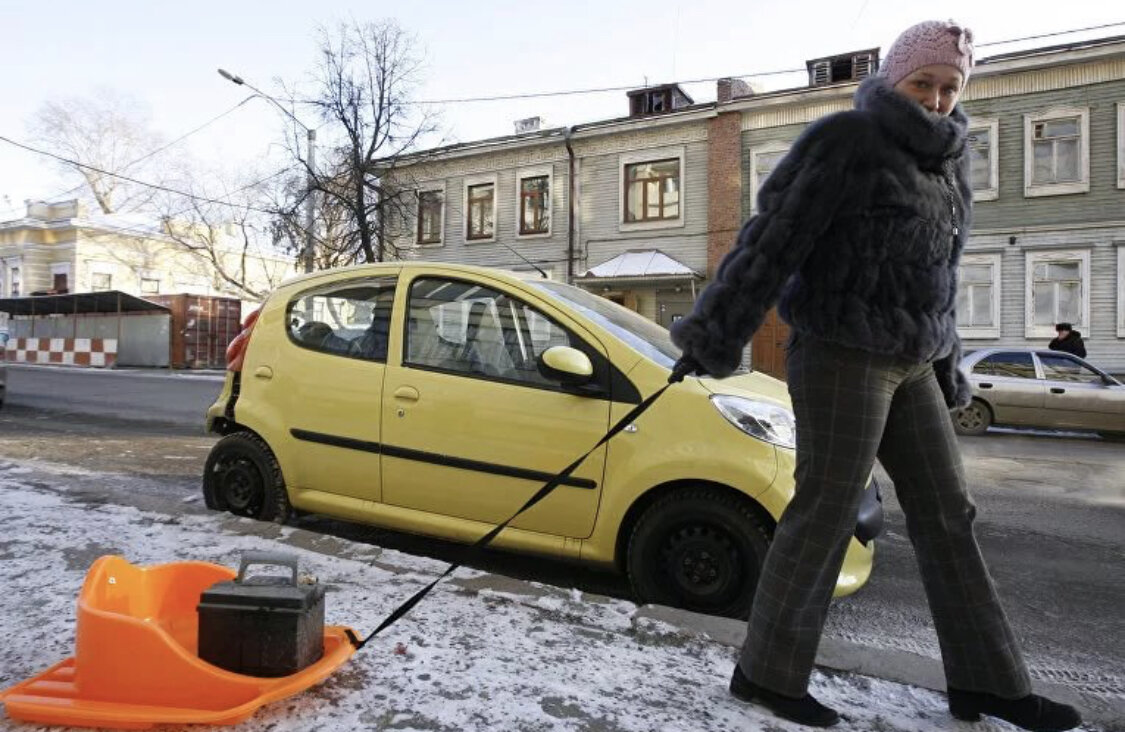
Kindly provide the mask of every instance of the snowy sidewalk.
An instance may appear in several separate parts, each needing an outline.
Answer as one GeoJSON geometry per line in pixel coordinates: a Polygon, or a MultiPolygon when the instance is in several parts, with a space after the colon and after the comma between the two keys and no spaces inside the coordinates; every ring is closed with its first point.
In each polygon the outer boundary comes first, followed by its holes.
{"type": "MultiPolygon", "coordinates": [[[[657,620],[631,603],[512,581],[508,592],[505,579],[462,568],[399,622],[367,646],[325,683],[296,697],[266,707],[236,730],[447,730],[451,732],[507,730],[579,730],[607,732],[778,730],[803,730],[734,700],[725,689],[736,651],[728,645],[657,620]]],[[[178,516],[87,500],[70,493],[65,479],[45,483],[32,468],[0,461],[0,624],[5,640],[0,650],[0,688],[5,688],[72,654],[75,601],[87,569],[96,557],[115,552],[140,565],[196,558],[235,567],[242,549],[284,550],[298,553],[302,566],[328,587],[326,622],[353,626],[361,635],[444,568],[440,562],[304,531],[202,512],[191,498],[178,516]]],[[[959,724],[948,715],[943,694],[852,673],[817,673],[812,691],[844,715],[840,730],[1004,730],[1013,728],[998,722],[959,724]]],[[[35,730],[0,716],[0,729],[35,730]]]]}

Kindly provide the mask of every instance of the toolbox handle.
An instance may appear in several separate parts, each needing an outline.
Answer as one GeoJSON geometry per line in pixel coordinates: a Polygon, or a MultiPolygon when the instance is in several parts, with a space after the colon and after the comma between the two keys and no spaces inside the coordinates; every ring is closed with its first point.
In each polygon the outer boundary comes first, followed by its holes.
{"type": "Polygon", "coordinates": [[[298,560],[296,555],[281,552],[259,551],[244,551],[241,556],[239,570],[236,582],[242,583],[248,567],[258,564],[288,567],[291,571],[291,582],[294,587],[298,584],[298,560]]]}

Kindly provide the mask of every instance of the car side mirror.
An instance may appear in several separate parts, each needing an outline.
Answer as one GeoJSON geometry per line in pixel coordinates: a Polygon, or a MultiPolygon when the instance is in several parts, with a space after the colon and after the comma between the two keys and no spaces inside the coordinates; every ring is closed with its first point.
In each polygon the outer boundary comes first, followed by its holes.
{"type": "Polygon", "coordinates": [[[544,351],[537,360],[537,366],[539,371],[544,377],[559,381],[569,386],[578,386],[588,383],[593,377],[593,365],[589,357],[581,351],[567,346],[554,346],[544,351]]]}

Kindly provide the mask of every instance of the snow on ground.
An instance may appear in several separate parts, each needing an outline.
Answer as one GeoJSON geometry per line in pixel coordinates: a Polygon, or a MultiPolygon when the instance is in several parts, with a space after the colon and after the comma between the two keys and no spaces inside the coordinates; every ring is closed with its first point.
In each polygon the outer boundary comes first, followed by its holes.
{"type": "MultiPolygon", "coordinates": [[[[803,730],[735,700],[725,691],[734,658],[732,649],[704,638],[688,636],[655,621],[634,619],[633,604],[542,587],[540,596],[471,588],[484,573],[462,568],[405,617],[360,651],[321,686],[262,709],[238,729],[256,732],[302,730],[559,731],[613,732],[775,730],[803,730]]],[[[0,630],[0,689],[9,686],[72,654],[75,600],[89,565],[99,556],[115,552],[140,565],[194,559],[235,566],[242,549],[281,550],[297,553],[304,569],[328,586],[327,623],[349,625],[364,633],[445,567],[439,562],[366,545],[335,542],[333,555],[294,547],[285,541],[296,529],[278,526],[269,538],[242,532],[262,525],[211,513],[170,516],[107,503],[92,505],[68,494],[65,476],[50,485],[17,464],[0,462],[0,630]]],[[[841,730],[914,731],[961,729],[979,732],[1012,728],[1000,723],[961,724],[949,717],[941,694],[877,679],[817,672],[812,691],[846,716],[841,730]]],[[[1,729],[37,729],[0,716],[1,729]]]]}

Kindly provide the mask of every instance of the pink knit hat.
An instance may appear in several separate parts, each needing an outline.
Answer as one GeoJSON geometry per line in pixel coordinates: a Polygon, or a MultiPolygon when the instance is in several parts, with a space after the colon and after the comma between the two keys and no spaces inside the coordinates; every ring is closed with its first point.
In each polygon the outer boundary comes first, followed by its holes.
{"type": "Polygon", "coordinates": [[[887,78],[889,84],[893,86],[919,68],[934,64],[948,65],[960,70],[967,82],[973,63],[972,31],[952,21],[924,21],[909,28],[898,36],[881,62],[879,74],[887,78]]]}

